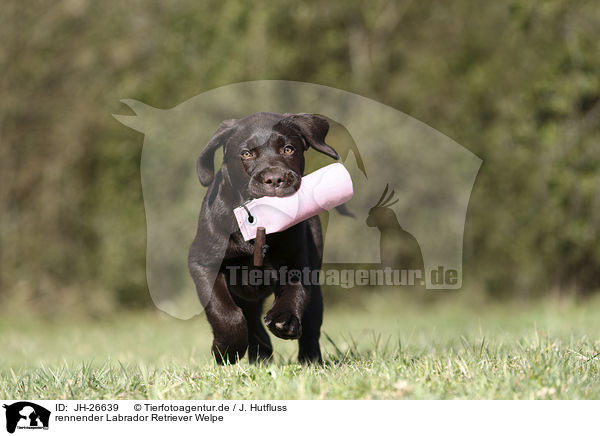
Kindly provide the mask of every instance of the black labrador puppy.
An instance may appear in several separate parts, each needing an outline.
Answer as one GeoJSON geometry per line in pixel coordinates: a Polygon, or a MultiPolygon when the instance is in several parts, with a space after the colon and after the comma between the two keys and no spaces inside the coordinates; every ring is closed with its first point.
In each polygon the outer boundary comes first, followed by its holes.
{"type": "MultiPolygon", "coordinates": [[[[337,152],[324,142],[330,125],[325,118],[310,114],[289,114],[257,113],[242,119],[224,121],[213,135],[197,160],[197,171],[201,184],[209,187],[201,208],[197,234],[189,253],[189,268],[214,335],[212,351],[218,363],[232,363],[243,357],[247,349],[250,362],[269,359],[273,353],[270,339],[261,322],[263,300],[274,293],[274,303],[264,318],[265,324],[275,336],[285,339],[299,339],[299,362],[322,362],[319,341],[323,310],[321,290],[318,284],[287,280],[280,282],[278,276],[262,283],[250,285],[243,280],[243,271],[247,275],[253,268],[253,241],[245,242],[234,218],[233,209],[247,201],[264,196],[289,196],[299,189],[305,165],[304,152],[310,147],[335,159],[339,159],[337,152]],[[221,145],[224,149],[223,165],[214,175],[214,153],[221,145]]],[[[267,235],[268,250],[265,256],[263,269],[278,270],[316,270],[321,268],[323,244],[319,217],[313,217],[284,231],[267,235]]]]}

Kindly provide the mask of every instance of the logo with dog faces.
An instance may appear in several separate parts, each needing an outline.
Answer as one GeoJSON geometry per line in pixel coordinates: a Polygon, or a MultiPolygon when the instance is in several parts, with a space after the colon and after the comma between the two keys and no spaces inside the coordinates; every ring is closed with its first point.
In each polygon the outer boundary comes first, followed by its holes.
{"type": "MultiPolygon", "coordinates": [[[[433,128],[399,111],[367,98],[337,89],[308,83],[284,81],[256,81],[229,85],[203,93],[170,109],[157,109],[134,100],[122,100],[136,115],[114,115],[117,120],[145,135],[141,161],[142,185],[147,222],[147,280],[152,299],[158,308],[178,318],[187,319],[203,311],[188,271],[188,250],[197,230],[199,209],[205,196],[218,195],[198,182],[196,164],[198,157],[226,120],[230,123],[258,112],[277,114],[316,114],[327,119],[330,127],[325,140],[335,151],[328,154],[310,147],[306,150],[304,174],[309,174],[333,162],[331,156],[336,153],[353,180],[354,196],[344,206],[320,214],[324,238],[323,270],[366,270],[376,283],[387,282],[388,270],[393,281],[395,272],[401,281],[403,271],[418,271],[416,282],[423,289],[460,289],[462,285],[462,251],[466,214],[471,192],[482,161],[467,149],[433,128]]],[[[224,159],[222,148],[216,147],[205,166],[214,168],[215,178],[224,159]]],[[[225,246],[210,248],[216,262],[225,252],[225,246]]],[[[354,276],[353,283],[363,283],[363,273],[354,276]]]]}
{"type": "Polygon", "coordinates": [[[6,428],[7,432],[12,434],[17,430],[31,430],[42,429],[47,430],[49,427],[49,423],[51,412],[45,408],[32,402],[21,401],[8,405],[2,405],[5,409],[6,423],[6,428]]]}

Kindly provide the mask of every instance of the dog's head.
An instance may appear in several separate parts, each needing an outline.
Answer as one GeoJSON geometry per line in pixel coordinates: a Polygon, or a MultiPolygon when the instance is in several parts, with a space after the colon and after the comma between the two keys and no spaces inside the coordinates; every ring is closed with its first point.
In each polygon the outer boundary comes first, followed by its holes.
{"type": "Polygon", "coordinates": [[[235,190],[248,199],[269,196],[285,197],[292,194],[299,189],[304,169],[304,152],[310,147],[335,159],[339,159],[337,152],[323,141],[329,129],[329,123],[325,118],[311,114],[277,114],[260,112],[242,119],[224,121],[213,135],[199,157],[197,163],[197,173],[202,185],[208,186],[214,181],[214,153],[220,147],[224,147],[224,159],[222,167],[223,178],[229,180],[235,190]]]}

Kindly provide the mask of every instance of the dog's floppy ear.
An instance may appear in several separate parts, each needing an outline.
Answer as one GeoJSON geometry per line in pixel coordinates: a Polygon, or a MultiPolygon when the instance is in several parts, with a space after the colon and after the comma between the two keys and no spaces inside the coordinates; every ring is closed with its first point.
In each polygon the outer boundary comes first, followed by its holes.
{"type": "Polygon", "coordinates": [[[198,178],[203,186],[208,186],[212,183],[214,176],[214,155],[217,148],[224,145],[224,144],[235,129],[236,119],[230,119],[222,122],[198,157],[196,166],[198,178]]]}
{"type": "Polygon", "coordinates": [[[339,155],[332,147],[325,143],[325,138],[329,129],[329,122],[323,117],[317,115],[305,113],[301,113],[297,114],[283,114],[287,117],[285,120],[289,122],[299,130],[308,145],[316,150],[329,156],[337,160],[339,159],[339,155]]]}

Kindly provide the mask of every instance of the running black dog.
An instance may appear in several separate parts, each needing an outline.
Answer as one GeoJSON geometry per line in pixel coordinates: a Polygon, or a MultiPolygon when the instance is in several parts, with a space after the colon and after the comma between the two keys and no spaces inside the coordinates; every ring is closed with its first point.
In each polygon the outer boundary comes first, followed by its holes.
{"type": "MultiPolygon", "coordinates": [[[[330,125],[325,118],[310,114],[289,114],[257,113],[239,120],[227,120],[216,130],[197,160],[197,171],[201,184],[209,187],[201,208],[197,234],[189,253],[189,268],[214,335],[212,351],[218,363],[236,362],[248,351],[250,362],[268,359],[272,356],[271,341],[261,322],[263,300],[271,294],[275,296],[273,305],[264,318],[265,324],[273,334],[281,338],[299,340],[299,362],[321,362],[319,339],[323,313],[323,306],[320,285],[298,282],[282,284],[275,280],[258,285],[245,284],[241,272],[253,269],[253,241],[244,241],[233,214],[233,209],[246,201],[263,196],[289,196],[299,189],[305,165],[304,152],[310,147],[335,159],[339,159],[337,152],[324,142],[330,125]],[[220,170],[214,175],[214,153],[221,145],[224,149],[224,159],[220,170]]],[[[320,269],[323,249],[321,225],[318,217],[313,217],[284,231],[267,236],[268,250],[264,259],[264,269],[279,270],[285,266],[289,270],[320,269]]]]}

